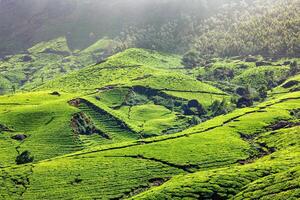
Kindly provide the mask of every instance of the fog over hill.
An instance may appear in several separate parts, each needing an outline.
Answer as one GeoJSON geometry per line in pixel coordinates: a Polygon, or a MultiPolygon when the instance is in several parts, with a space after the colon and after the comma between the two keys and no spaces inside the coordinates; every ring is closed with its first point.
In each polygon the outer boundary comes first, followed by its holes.
{"type": "Polygon", "coordinates": [[[124,28],[130,25],[142,25],[149,24],[157,26],[166,23],[171,20],[177,19],[183,16],[192,16],[201,19],[208,17],[217,12],[219,8],[225,4],[237,2],[239,0],[141,0],[137,1],[133,0],[0,0],[0,55],[15,53],[28,48],[41,41],[49,40],[57,37],[67,35],[71,47],[76,48],[82,48],[87,46],[103,36],[113,37],[118,35],[124,28]]]}

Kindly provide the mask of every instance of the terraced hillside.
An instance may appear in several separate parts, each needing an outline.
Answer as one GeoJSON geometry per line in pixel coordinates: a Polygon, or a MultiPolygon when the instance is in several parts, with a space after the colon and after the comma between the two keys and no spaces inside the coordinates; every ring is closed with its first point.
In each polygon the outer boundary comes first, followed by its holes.
{"type": "Polygon", "coordinates": [[[299,71],[297,64],[299,62],[299,58],[281,59],[273,59],[275,60],[265,59],[261,56],[253,57],[246,57],[236,57],[223,59],[219,58],[209,60],[205,65],[194,68],[185,72],[201,80],[209,81],[209,83],[219,87],[227,91],[234,89],[234,87],[242,85],[247,86],[247,85],[255,89],[259,89],[259,87],[266,86],[269,90],[279,85],[283,82],[289,77],[297,74],[299,71]]]}
{"type": "MultiPolygon", "coordinates": [[[[90,102],[84,99],[78,99],[79,103],[78,108],[84,113],[89,116],[94,123],[96,127],[100,132],[100,134],[102,138],[100,138],[101,142],[99,140],[99,136],[96,137],[98,137],[98,141],[96,144],[117,142],[137,139],[139,138],[139,134],[133,130],[121,120],[119,119],[115,116],[101,108],[90,102]],[[103,139],[107,139],[103,141],[103,139]]],[[[92,142],[93,140],[90,139],[90,137],[82,136],[82,140],[84,138],[87,140],[92,142]]]]}
{"type": "Polygon", "coordinates": [[[281,198],[295,199],[299,198],[299,159],[299,119],[295,113],[299,112],[300,92],[293,92],[250,108],[239,109],[227,115],[220,116],[177,134],[108,145],[96,146],[85,150],[51,159],[18,166],[5,167],[1,169],[1,195],[3,199],[12,198],[35,199],[48,198],[57,199],[66,198],[81,199],[85,198],[118,199],[132,198],[137,199],[180,199],[184,198],[195,199],[224,199],[231,198],[235,199],[256,198],[281,198]]]}
{"type": "Polygon", "coordinates": [[[300,0],[102,0],[0,0],[0,200],[126,200],[300,200],[300,57],[299,52],[300,0]]]}
{"type": "Polygon", "coordinates": [[[187,99],[196,99],[207,106],[215,99],[223,99],[227,94],[208,84],[203,83],[191,77],[178,72],[171,72],[169,68],[182,68],[180,62],[180,57],[168,54],[163,54],[153,51],[149,51],[141,49],[129,49],[110,57],[103,63],[93,66],[87,67],[79,71],[71,73],[65,76],[46,83],[38,89],[54,89],[69,92],[77,92],[92,93],[97,90],[100,91],[116,86],[126,86],[124,87],[141,86],[148,87],[164,91],[168,94],[187,99]]]}
{"type": "Polygon", "coordinates": [[[29,90],[36,87],[52,79],[75,70],[77,70],[89,65],[94,64],[104,59],[111,54],[116,42],[107,38],[103,38],[88,48],[81,51],[77,50],[73,51],[69,49],[67,41],[64,37],[61,37],[47,42],[42,42],[37,44],[21,54],[18,54],[4,57],[0,62],[0,93],[11,93],[20,88],[29,90]]]}
{"type": "Polygon", "coordinates": [[[7,128],[0,129],[1,145],[1,168],[15,163],[15,160],[18,155],[27,150],[31,151],[37,161],[42,160],[72,152],[82,149],[79,140],[74,135],[70,125],[70,120],[73,114],[78,111],[74,108],[68,106],[67,101],[73,95],[67,94],[63,94],[60,96],[56,96],[46,92],[40,93],[26,93],[13,96],[1,96],[0,113],[0,125],[7,128]]]}
{"type": "MultiPolygon", "coordinates": [[[[247,58],[213,59],[203,67],[201,66],[190,69],[182,66],[181,56],[142,49],[132,48],[108,57],[102,53],[110,49],[113,41],[105,39],[80,52],[71,52],[67,47],[64,38],[39,44],[28,50],[31,56],[59,56],[64,59],[80,59],[82,66],[75,69],[70,69],[56,77],[58,58],[50,58],[49,66],[54,72],[46,71],[47,67],[43,66],[19,87],[5,95],[0,96],[0,199],[272,199],[299,199],[299,116],[300,94],[298,90],[298,59],[285,59],[269,62],[259,57],[247,58]],[[46,72],[49,79],[39,82],[38,74],[46,72]],[[93,57],[102,60],[93,65],[84,66],[87,62],[94,63],[93,57]]],[[[22,61],[14,67],[18,54],[3,62],[12,64],[3,74],[7,78],[32,68],[33,61],[22,61]]]]}
{"type": "Polygon", "coordinates": [[[298,91],[300,90],[300,75],[296,75],[287,80],[283,83],[277,87],[272,90],[271,93],[273,96],[277,95],[281,95],[287,93],[298,91]]]}

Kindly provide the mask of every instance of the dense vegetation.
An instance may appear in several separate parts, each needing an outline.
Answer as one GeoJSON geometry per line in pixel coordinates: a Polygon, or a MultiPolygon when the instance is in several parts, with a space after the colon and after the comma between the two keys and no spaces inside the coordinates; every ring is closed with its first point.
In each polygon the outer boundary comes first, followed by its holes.
{"type": "Polygon", "coordinates": [[[220,9],[223,4],[237,1],[239,0],[206,0],[202,1],[188,0],[183,1],[181,0],[151,0],[141,0],[137,1],[133,0],[112,0],[106,1],[100,0],[28,0],[24,1],[14,0],[0,0],[0,17],[1,21],[0,28],[0,56],[23,51],[37,43],[59,37],[63,35],[67,37],[71,49],[82,49],[97,41],[96,40],[105,36],[116,37],[128,27],[132,26],[141,28],[146,24],[152,24],[156,27],[164,26],[175,20],[181,20],[182,15],[187,16],[195,15],[200,20],[212,15],[220,9]]]}
{"type": "Polygon", "coordinates": [[[208,19],[205,23],[201,24],[201,34],[196,40],[195,48],[196,48],[200,55],[211,56],[221,56],[260,55],[273,58],[290,56],[291,57],[299,56],[300,47],[299,44],[299,29],[300,9],[298,0],[282,0],[274,2],[272,1],[259,1],[253,5],[243,3],[233,8],[229,8],[222,13],[215,17],[208,19]]]}
{"type": "Polygon", "coordinates": [[[159,26],[151,25],[132,27],[127,28],[120,37],[121,43],[120,49],[134,46],[136,47],[175,52],[184,52],[190,49],[198,54],[198,60],[205,60],[212,57],[224,57],[250,55],[262,55],[266,57],[284,57],[288,56],[292,57],[299,56],[300,47],[299,46],[299,13],[299,0],[283,0],[275,1],[271,0],[263,1],[236,1],[225,5],[221,11],[214,15],[202,20],[198,17],[194,15],[184,15],[159,26]]]}
{"type": "Polygon", "coordinates": [[[152,199],[279,199],[300,199],[300,99],[299,12],[298,0],[238,1],[233,0],[213,1],[174,0],[133,2],[127,0],[116,5],[116,0],[95,2],[91,0],[83,1],[39,1],[30,9],[24,1],[14,1],[0,0],[0,19],[9,9],[23,11],[10,20],[8,14],[0,26],[0,41],[8,40],[0,46],[0,53],[17,52],[11,55],[5,55],[0,61],[0,199],[152,199]],[[39,21],[38,29],[30,30],[19,24],[18,17],[23,16],[25,20],[33,14],[29,28],[37,26],[34,22],[39,21]],[[20,30],[19,39],[11,43],[15,35],[1,36],[8,30],[20,30]],[[23,43],[24,34],[33,33],[32,39],[23,43]],[[91,24],[96,21],[103,26],[93,29],[91,24]],[[121,18],[124,26],[116,26],[121,18]],[[95,20],[98,15],[109,17],[95,20]],[[64,19],[71,23],[64,27],[64,19]],[[109,37],[102,37],[103,32],[108,33],[109,37]],[[58,11],[66,11],[63,17],[58,11]],[[9,26],[6,22],[12,22],[13,26],[9,26]],[[8,10],[2,11],[2,5],[8,10]],[[94,9],[100,11],[96,15],[94,9]],[[84,15],[89,10],[89,16],[84,15]],[[88,33],[88,39],[84,37],[88,33]]]}

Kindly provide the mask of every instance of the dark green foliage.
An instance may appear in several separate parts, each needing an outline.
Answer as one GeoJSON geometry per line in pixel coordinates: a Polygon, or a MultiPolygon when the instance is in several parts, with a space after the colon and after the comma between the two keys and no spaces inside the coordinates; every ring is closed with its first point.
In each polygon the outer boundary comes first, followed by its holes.
{"type": "Polygon", "coordinates": [[[297,119],[300,119],[300,107],[299,109],[295,109],[291,111],[291,115],[297,119]]]}
{"type": "Polygon", "coordinates": [[[150,101],[148,100],[147,96],[142,95],[137,93],[132,90],[131,90],[125,98],[125,105],[131,106],[140,105],[146,104],[146,103],[150,101]]]}
{"type": "Polygon", "coordinates": [[[187,105],[184,105],[183,107],[183,111],[185,115],[192,115],[203,116],[203,115],[207,114],[207,112],[205,108],[204,108],[202,104],[201,104],[196,100],[190,100],[187,105]]]}
{"type": "Polygon", "coordinates": [[[216,116],[226,114],[231,110],[228,105],[226,99],[221,100],[223,101],[215,100],[213,103],[209,108],[209,109],[212,113],[212,116],[216,116]]]}
{"type": "MultiPolygon", "coordinates": [[[[299,40],[298,36],[299,28],[299,6],[297,1],[287,1],[283,0],[277,1],[261,1],[263,0],[252,3],[243,1],[230,5],[224,9],[222,14],[218,14],[200,25],[201,29],[195,44],[192,48],[196,48],[201,55],[212,56],[212,57],[221,56],[221,57],[232,56],[261,55],[274,57],[295,56],[299,55],[299,40]]],[[[259,63],[264,65],[266,63],[259,63]]]]}
{"type": "Polygon", "coordinates": [[[257,58],[252,56],[247,56],[249,57],[245,58],[245,62],[257,62],[258,59],[257,58]]]}
{"type": "Polygon", "coordinates": [[[249,96],[250,94],[249,88],[247,87],[238,87],[236,90],[236,94],[238,94],[240,96],[249,96]]]}
{"type": "Polygon", "coordinates": [[[239,98],[237,102],[237,106],[238,108],[249,107],[253,105],[253,100],[251,98],[247,97],[243,97],[239,98]]]}
{"type": "Polygon", "coordinates": [[[272,63],[264,61],[259,61],[255,63],[257,67],[264,66],[268,66],[272,65],[272,63]]]}
{"type": "MultiPolygon", "coordinates": [[[[18,141],[22,141],[26,139],[28,137],[26,135],[22,134],[18,134],[11,137],[11,138],[18,141]]],[[[0,130],[1,132],[1,128],[0,130]]]]}
{"type": "Polygon", "coordinates": [[[74,185],[80,184],[83,180],[80,176],[80,174],[78,174],[72,182],[71,180],[71,184],[74,185]]]}
{"type": "Polygon", "coordinates": [[[177,101],[176,101],[172,99],[163,98],[162,96],[154,96],[150,98],[152,99],[151,100],[155,103],[153,104],[160,105],[161,105],[173,111],[174,111],[175,107],[177,108],[181,106],[181,102],[177,101]]]}
{"type": "Polygon", "coordinates": [[[290,75],[293,76],[297,74],[300,70],[300,68],[297,62],[298,61],[293,61],[290,65],[290,75]]]}
{"type": "Polygon", "coordinates": [[[248,86],[246,87],[238,87],[236,90],[236,94],[237,94],[241,97],[236,100],[236,105],[238,108],[249,107],[253,105],[253,95],[250,87],[248,86]]]}
{"type": "Polygon", "coordinates": [[[61,94],[59,92],[55,91],[51,93],[50,94],[50,95],[57,96],[61,96],[61,94]]]}
{"type": "Polygon", "coordinates": [[[203,121],[197,116],[193,116],[191,120],[190,121],[191,126],[194,126],[199,124],[203,121]]]}
{"type": "Polygon", "coordinates": [[[116,0],[103,1],[95,0],[82,1],[66,0],[62,1],[56,0],[44,0],[42,4],[40,0],[17,1],[10,4],[10,1],[2,0],[0,3],[0,13],[1,23],[4,27],[0,29],[0,55],[7,53],[13,53],[24,50],[36,43],[44,40],[48,40],[65,34],[68,39],[68,45],[73,49],[81,49],[86,47],[97,40],[99,36],[107,35],[111,37],[118,36],[121,31],[120,38],[126,38],[129,44],[133,42],[139,47],[173,51],[185,49],[186,50],[195,30],[194,22],[210,16],[226,3],[232,0],[228,0],[192,1],[184,2],[181,0],[168,0],[164,1],[158,0],[143,0],[139,1],[127,0],[120,1],[116,0]],[[13,26],[10,24],[18,24],[18,26],[13,26]]]}
{"type": "Polygon", "coordinates": [[[234,70],[229,68],[223,67],[219,67],[213,70],[213,78],[219,80],[229,80],[234,78],[234,70]]]}
{"type": "Polygon", "coordinates": [[[260,90],[258,90],[260,98],[263,100],[267,98],[267,90],[268,90],[266,86],[262,86],[262,87],[258,89],[260,90]]]}
{"type": "Polygon", "coordinates": [[[292,80],[290,81],[289,81],[283,85],[281,86],[284,88],[290,88],[299,84],[300,82],[296,80],[292,80]]]}
{"type": "Polygon", "coordinates": [[[27,151],[22,152],[21,154],[17,156],[16,160],[16,164],[21,165],[19,164],[24,164],[33,162],[34,158],[29,151],[25,150],[27,151]]]}
{"type": "Polygon", "coordinates": [[[14,94],[16,91],[16,87],[13,83],[12,88],[12,93],[14,94]]]}
{"type": "Polygon", "coordinates": [[[192,50],[188,52],[183,56],[182,61],[182,63],[185,67],[189,69],[197,67],[200,63],[200,57],[199,53],[194,50],[192,50]]]}
{"type": "Polygon", "coordinates": [[[82,112],[80,113],[75,114],[72,120],[72,127],[73,129],[77,134],[90,135],[97,132],[97,130],[90,118],[82,112]]]}

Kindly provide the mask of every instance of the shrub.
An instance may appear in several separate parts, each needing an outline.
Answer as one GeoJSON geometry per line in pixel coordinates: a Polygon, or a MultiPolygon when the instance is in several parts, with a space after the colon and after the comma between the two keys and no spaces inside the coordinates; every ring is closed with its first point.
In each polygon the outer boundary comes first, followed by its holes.
{"type": "Polygon", "coordinates": [[[239,94],[237,95],[244,97],[242,96],[246,96],[250,94],[250,92],[248,88],[244,87],[238,87],[236,90],[236,94],[239,94]]]}
{"type": "Polygon", "coordinates": [[[238,108],[249,107],[253,105],[253,100],[250,98],[244,97],[242,97],[238,99],[237,106],[238,108]]]}
{"type": "Polygon", "coordinates": [[[212,113],[212,116],[216,116],[220,115],[227,114],[230,109],[227,105],[226,99],[221,100],[223,101],[216,100],[214,101],[210,107],[211,108],[209,108],[212,113]]]}
{"type": "Polygon", "coordinates": [[[229,68],[223,67],[219,67],[213,70],[213,75],[214,79],[220,80],[224,80],[233,79],[234,77],[234,70],[229,68]]]}
{"type": "Polygon", "coordinates": [[[194,126],[199,124],[203,121],[197,116],[193,116],[191,120],[190,121],[190,125],[194,126]]]}
{"type": "Polygon", "coordinates": [[[198,53],[199,52],[197,52],[193,50],[192,50],[188,52],[183,56],[182,63],[186,68],[193,68],[197,67],[200,63],[200,57],[198,53]]]}
{"type": "Polygon", "coordinates": [[[185,104],[182,108],[184,112],[185,115],[194,115],[203,116],[203,115],[207,114],[207,112],[205,108],[204,108],[202,104],[201,104],[196,100],[190,100],[186,106],[185,104]]]}
{"type": "Polygon", "coordinates": [[[300,68],[297,63],[296,61],[295,61],[291,63],[290,66],[290,75],[293,76],[297,74],[300,70],[300,68]]]}
{"type": "Polygon", "coordinates": [[[266,98],[267,98],[267,87],[265,86],[263,86],[259,88],[258,93],[259,91],[259,96],[262,100],[266,98]]]}
{"type": "Polygon", "coordinates": [[[149,102],[149,100],[146,96],[142,95],[139,94],[134,92],[135,91],[131,91],[127,96],[125,102],[126,105],[131,106],[141,105],[145,104],[149,102]]]}
{"type": "Polygon", "coordinates": [[[16,160],[16,164],[21,165],[19,164],[24,164],[28,163],[33,162],[34,158],[29,151],[25,151],[23,152],[19,155],[17,156],[16,160]]]}

